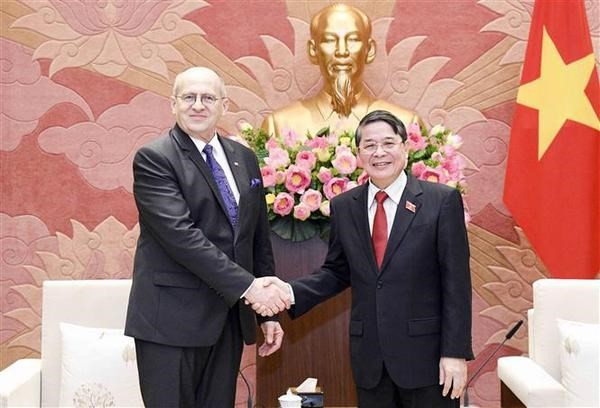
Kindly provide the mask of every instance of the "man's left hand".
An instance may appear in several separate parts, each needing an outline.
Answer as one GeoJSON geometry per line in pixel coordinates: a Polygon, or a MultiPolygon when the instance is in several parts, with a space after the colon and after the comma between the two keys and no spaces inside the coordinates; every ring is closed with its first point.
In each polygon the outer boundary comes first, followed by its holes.
{"type": "Polygon", "coordinates": [[[439,384],[444,385],[442,395],[445,396],[449,393],[450,388],[452,388],[451,399],[459,398],[462,394],[467,380],[467,365],[465,359],[459,358],[441,357],[439,364],[439,384]]]}
{"type": "Polygon", "coordinates": [[[261,326],[265,341],[259,348],[258,351],[259,356],[264,357],[268,356],[272,354],[278,350],[281,346],[284,336],[284,332],[279,322],[273,321],[267,321],[261,324],[261,326]]]}

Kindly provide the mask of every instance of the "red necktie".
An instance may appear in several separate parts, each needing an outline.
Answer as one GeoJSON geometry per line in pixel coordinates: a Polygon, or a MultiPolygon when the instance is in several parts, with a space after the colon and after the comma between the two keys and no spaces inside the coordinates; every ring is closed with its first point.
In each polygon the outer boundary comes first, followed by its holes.
{"type": "Polygon", "coordinates": [[[384,256],[388,238],[387,225],[387,219],[383,203],[389,197],[385,191],[380,191],[375,194],[375,199],[377,202],[377,207],[374,219],[372,237],[372,242],[378,267],[381,268],[384,256]]]}

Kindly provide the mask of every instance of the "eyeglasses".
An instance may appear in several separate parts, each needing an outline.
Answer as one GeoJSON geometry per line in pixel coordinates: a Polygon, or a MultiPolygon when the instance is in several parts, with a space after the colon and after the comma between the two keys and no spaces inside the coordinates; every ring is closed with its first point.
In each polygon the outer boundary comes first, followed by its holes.
{"type": "Polygon", "coordinates": [[[226,99],[226,97],[218,97],[214,95],[210,94],[199,94],[189,93],[191,94],[186,94],[175,97],[180,99],[184,104],[190,106],[196,103],[198,98],[199,97],[202,104],[207,107],[212,106],[218,101],[216,100],[226,99]]]}
{"type": "Polygon", "coordinates": [[[380,147],[386,152],[391,152],[401,143],[389,141],[384,141],[386,142],[378,143],[369,143],[362,146],[359,146],[359,150],[363,151],[365,153],[372,154],[376,152],[379,147],[380,147]]]}

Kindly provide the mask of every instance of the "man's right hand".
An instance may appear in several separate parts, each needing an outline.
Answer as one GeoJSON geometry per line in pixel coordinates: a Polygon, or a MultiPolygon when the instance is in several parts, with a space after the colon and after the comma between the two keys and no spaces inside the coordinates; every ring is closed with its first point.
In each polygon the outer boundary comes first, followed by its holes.
{"type": "Polygon", "coordinates": [[[280,284],[271,284],[276,283],[275,280],[284,283],[275,277],[264,277],[255,279],[245,296],[246,303],[252,305],[253,310],[262,316],[273,316],[290,307],[291,303],[289,290],[286,286],[283,290],[280,284]]]}

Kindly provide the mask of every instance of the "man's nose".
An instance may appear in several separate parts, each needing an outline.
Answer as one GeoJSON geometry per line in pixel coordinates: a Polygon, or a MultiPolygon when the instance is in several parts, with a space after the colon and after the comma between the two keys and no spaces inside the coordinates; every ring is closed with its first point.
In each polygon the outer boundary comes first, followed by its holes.
{"type": "Polygon", "coordinates": [[[192,105],[192,109],[199,111],[202,110],[206,108],[204,104],[202,103],[201,98],[200,96],[197,96],[195,101],[192,105]]]}
{"type": "Polygon", "coordinates": [[[387,154],[387,151],[384,149],[383,144],[377,143],[375,149],[375,150],[373,153],[374,156],[381,156],[387,154]]]}
{"type": "Polygon", "coordinates": [[[345,39],[341,39],[337,41],[336,54],[339,56],[349,56],[348,45],[345,39]]]}

